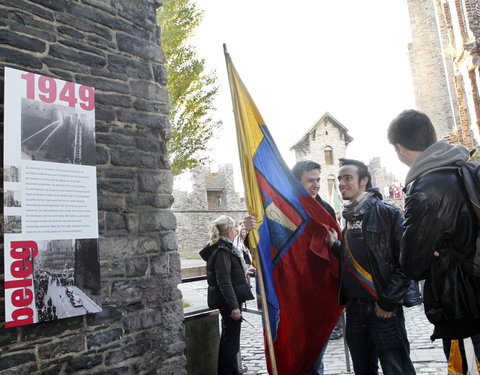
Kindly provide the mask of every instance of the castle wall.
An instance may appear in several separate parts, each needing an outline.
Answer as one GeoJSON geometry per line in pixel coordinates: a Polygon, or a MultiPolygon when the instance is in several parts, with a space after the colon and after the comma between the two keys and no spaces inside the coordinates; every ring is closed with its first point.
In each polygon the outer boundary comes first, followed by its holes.
{"type": "MultiPolygon", "coordinates": [[[[0,326],[0,373],[8,374],[186,374],[185,346],[182,297],[177,287],[180,282],[180,262],[175,234],[176,220],[170,208],[172,200],[172,179],[165,142],[170,138],[164,57],[160,44],[160,31],[156,23],[155,13],[161,2],[157,0],[5,0],[0,3],[2,45],[0,49],[0,77],[2,94],[4,76],[3,65],[95,87],[96,100],[96,156],[98,184],[99,250],[103,312],[9,329],[0,326]]],[[[0,293],[0,315],[4,315],[4,289],[0,293]]],[[[0,259],[0,272],[3,272],[3,255],[0,259]]],[[[3,95],[0,109],[3,113],[3,95]]]]}

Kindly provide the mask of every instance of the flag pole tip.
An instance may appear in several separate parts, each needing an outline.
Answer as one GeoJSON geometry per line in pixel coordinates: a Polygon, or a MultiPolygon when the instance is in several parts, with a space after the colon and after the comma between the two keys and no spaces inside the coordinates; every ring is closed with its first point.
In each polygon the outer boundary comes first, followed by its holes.
{"type": "Polygon", "coordinates": [[[223,49],[225,54],[229,53],[227,52],[227,48],[226,43],[223,43],[223,49]]]}

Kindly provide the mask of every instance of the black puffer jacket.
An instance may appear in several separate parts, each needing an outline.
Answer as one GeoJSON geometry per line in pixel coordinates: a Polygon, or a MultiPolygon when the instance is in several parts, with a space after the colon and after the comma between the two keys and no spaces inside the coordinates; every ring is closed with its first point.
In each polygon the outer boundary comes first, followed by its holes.
{"type": "Polygon", "coordinates": [[[480,279],[473,277],[470,272],[476,247],[475,241],[479,228],[477,219],[467,199],[466,192],[457,169],[443,169],[424,174],[406,186],[407,197],[405,203],[405,230],[402,243],[401,263],[406,274],[416,280],[426,279],[423,296],[427,318],[436,326],[432,338],[463,338],[480,333],[480,279]],[[435,251],[439,252],[440,256],[434,256],[435,251]]]}
{"type": "MultiPolygon", "coordinates": [[[[362,226],[366,249],[372,272],[373,280],[378,297],[377,303],[380,308],[386,311],[393,311],[400,304],[405,303],[411,281],[400,268],[399,260],[400,250],[400,242],[403,230],[403,219],[397,207],[381,201],[381,193],[375,192],[375,195],[365,202],[359,213],[364,215],[362,226]]],[[[344,246],[337,241],[331,250],[340,258],[341,270],[341,277],[343,273],[343,260],[344,246]]],[[[410,296],[407,305],[421,304],[419,293],[410,296]]],[[[340,303],[344,305],[347,301],[341,290],[340,303]]]]}
{"type": "Polygon", "coordinates": [[[200,252],[201,257],[207,262],[207,269],[208,295],[209,306],[213,308],[228,308],[230,311],[238,308],[243,301],[238,300],[235,293],[234,286],[245,285],[249,288],[246,279],[244,271],[241,264],[241,260],[232,251],[232,244],[222,239],[220,239],[216,244],[205,246],[200,252]],[[219,301],[218,306],[210,306],[211,301],[219,301]]]}

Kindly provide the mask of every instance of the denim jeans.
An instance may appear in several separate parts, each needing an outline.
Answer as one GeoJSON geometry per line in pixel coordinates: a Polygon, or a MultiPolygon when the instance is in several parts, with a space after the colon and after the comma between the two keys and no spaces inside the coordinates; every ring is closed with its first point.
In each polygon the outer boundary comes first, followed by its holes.
{"type": "Polygon", "coordinates": [[[410,353],[410,348],[405,327],[403,308],[399,305],[395,311],[393,316],[388,318],[380,318],[375,313],[375,302],[366,302],[348,301],[346,309],[346,338],[352,358],[355,375],[378,375],[378,358],[380,361],[384,375],[414,375],[416,373],[409,355],[410,353]]]}
{"type": "Polygon", "coordinates": [[[328,345],[328,339],[324,347],[320,353],[311,369],[309,371],[306,375],[324,375],[324,366],[323,359],[326,349],[328,345]]]}
{"type": "Polygon", "coordinates": [[[218,358],[218,375],[235,375],[239,374],[237,358],[237,354],[240,348],[240,342],[241,320],[234,320],[229,317],[231,310],[220,308],[222,328],[218,358]]]}

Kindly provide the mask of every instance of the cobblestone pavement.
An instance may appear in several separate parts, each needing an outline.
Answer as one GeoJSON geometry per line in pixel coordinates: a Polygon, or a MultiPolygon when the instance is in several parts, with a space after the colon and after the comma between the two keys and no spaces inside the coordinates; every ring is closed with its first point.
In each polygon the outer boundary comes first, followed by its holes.
{"type": "MultiPolygon", "coordinates": [[[[429,338],[433,330],[433,326],[429,323],[424,314],[423,305],[404,309],[405,313],[406,326],[411,347],[411,357],[418,374],[447,375],[447,367],[440,339],[432,343],[429,338]]],[[[268,374],[266,367],[264,349],[261,316],[244,311],[243,315],[246,321],[242,323],[241,342],[241,349],[242,365],[248,369],[243,375],[253,375],[268,374]]],[[[354,372],[350,361],[350,372],[347,371],[347,363],[345,355],[345,348],[343,339],[330,340],[324,357],[325,375],[350,375],[354,372]]],[[[206,307],[206,285],[204,281],[194,283],[180,285],[185,300],[190,306],[185,308],[185,312],[194,311],[206,307]]],[[[247,309],[256,309],[256,301],[247,301],[247,309]]]]}

